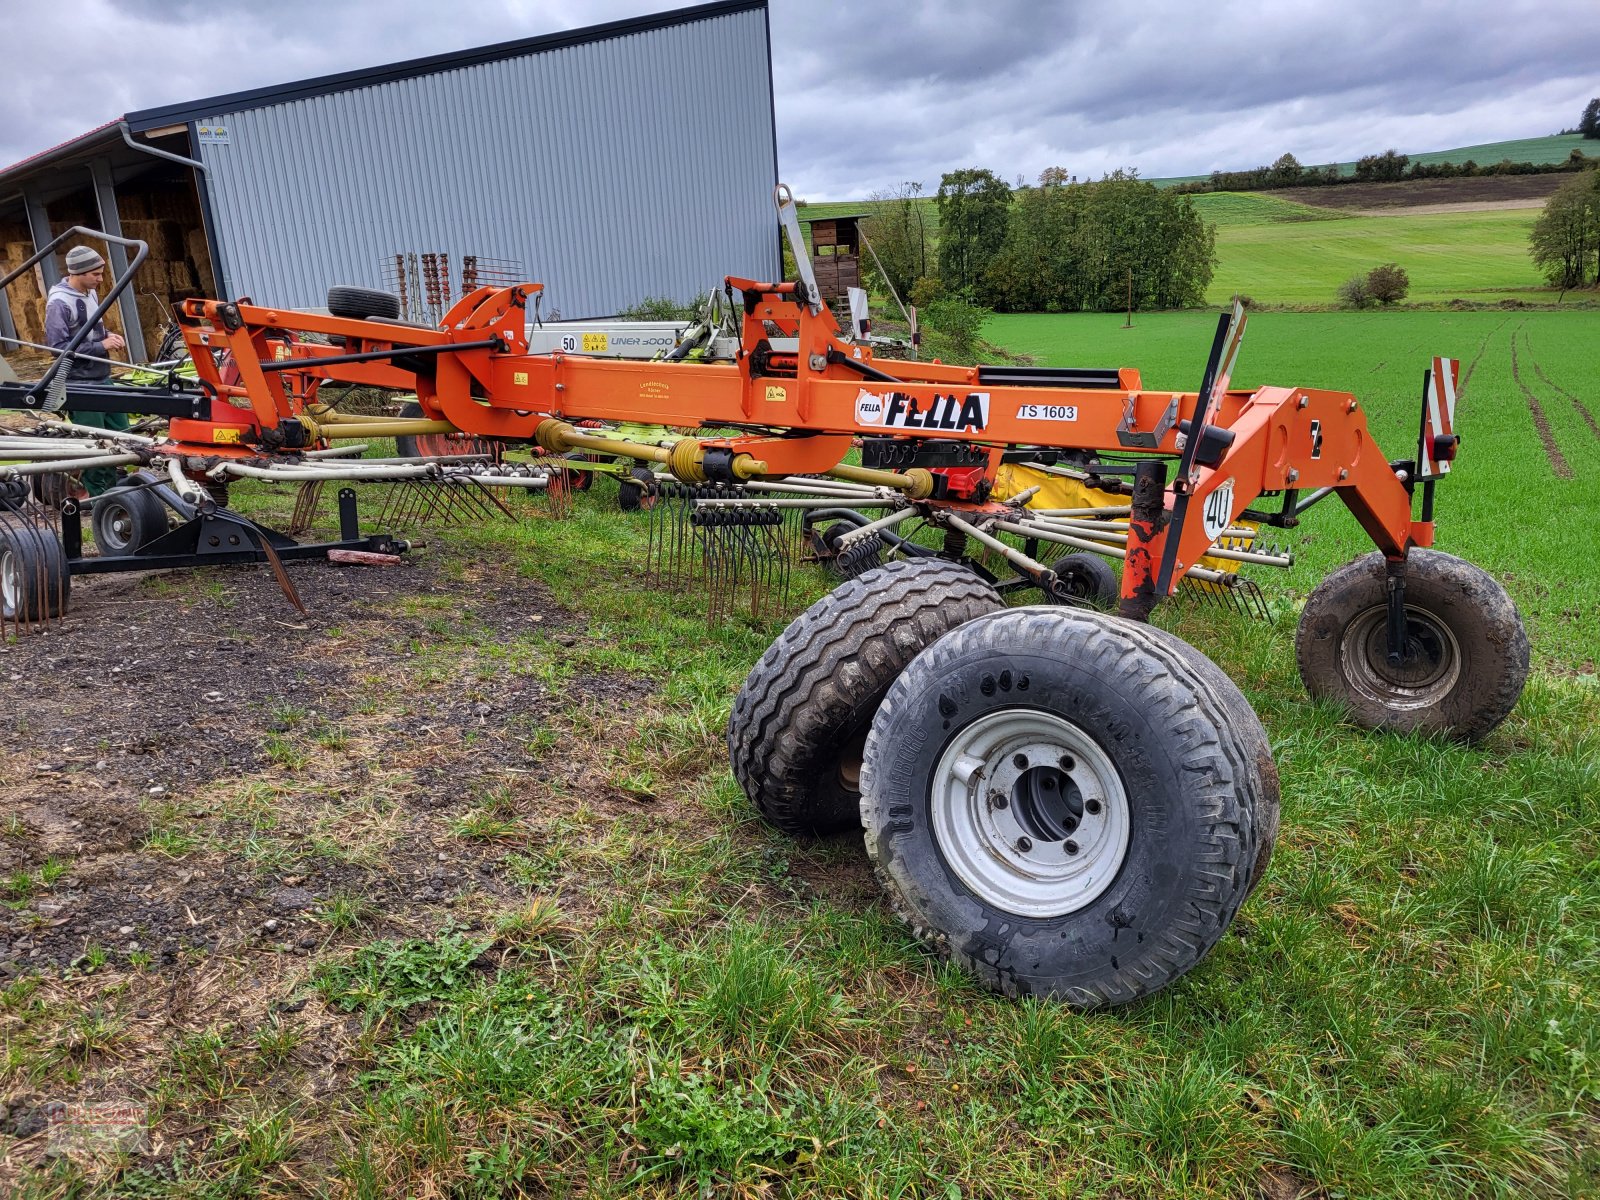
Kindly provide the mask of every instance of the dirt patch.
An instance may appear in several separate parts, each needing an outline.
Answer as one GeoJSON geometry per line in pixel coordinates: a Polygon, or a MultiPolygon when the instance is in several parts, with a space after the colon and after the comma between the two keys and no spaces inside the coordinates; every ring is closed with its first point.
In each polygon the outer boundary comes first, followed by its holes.
{"type": "Polygon", "coordinates": [[[549,732],[571,708],[598,704],[621,721],[652,692],[650,681],[618,673],[585,673],[554,682],[531,650],[518,661],[485,661],[481,650],[527,641],[531,630],[554,645],[582,645],[582,624],[537,582],[467,571],[455,579],[427,560],[392,569],[290,563],[288,569],[310,613],[290,609],[268,570],[246,567],[193,574],[79,577],[62,624],[0,644],[0,674],[10,696],[0,766],[0,891],[0,977],[94,961],[95,955],[174,962],[187,953],[241,949],[306,954],[328,933],[316,918],[334,898],[357,896],[373,920],[392,912],[405,925],[416,906],[440,905],[463,890],[501,891],[493,843],[452,836],[451,824],[494,792],[510,814],[533,802],[537,786],[576,767],[548,759],[549,732]]]}
{"type": "Polygon", "coordinates": [[[1391,183],[1353,183],[1322,187],[1280,189],[1266,194],[1306,205],[1344,210],[1363,215],[1391,215],[1399,210],[1411,215],[1426,212],[1476,211],[1498,208],[1539,208],[1569,176],[1561,172],[1541,175],[1497,176],[1451,179],[1410,180],[1391,183]]]}

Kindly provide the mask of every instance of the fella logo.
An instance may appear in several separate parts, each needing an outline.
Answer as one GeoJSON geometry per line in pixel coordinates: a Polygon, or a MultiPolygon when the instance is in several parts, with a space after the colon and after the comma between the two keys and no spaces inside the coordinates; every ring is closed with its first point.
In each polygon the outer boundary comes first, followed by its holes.
{"type": "Polygon", "coordinates": [[[990,393],[969,393],[963,397],[955,395],[935,395],[927,401],[896,392],[883,396],[873,395],[862,389],[856,400],[857,423],[892,428],[964,432],[983,431],[988,424],[990,393]]]}
{"type": "Polygon", "coordinates": [[[883,424],[885,403],[884,398],[861,389],[856,399],[856,419],[859,424],[872,425],[879,425],[883,424]]]}

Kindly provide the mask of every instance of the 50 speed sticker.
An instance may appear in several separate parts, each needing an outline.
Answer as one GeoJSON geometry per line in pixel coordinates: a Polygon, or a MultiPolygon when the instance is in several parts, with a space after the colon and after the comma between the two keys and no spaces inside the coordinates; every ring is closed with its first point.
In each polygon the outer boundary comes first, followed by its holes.
{"type": "Polygon", "coordinates": [[[1074,405],[1056,405],[1023,403],[1019,405],[1016,416],[1020,420],[1027,420],[1061,422],[1077,422],[1079,415],[1078,407],[1074,405]]]}

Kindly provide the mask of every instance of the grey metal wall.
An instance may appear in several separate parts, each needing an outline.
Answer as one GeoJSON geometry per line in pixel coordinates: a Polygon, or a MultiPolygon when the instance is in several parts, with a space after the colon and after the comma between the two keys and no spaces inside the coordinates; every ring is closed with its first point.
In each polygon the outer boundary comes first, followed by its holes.
{"type": "Polygon", "coordinates": [[[650,295],[684,300],[702,294],[728,274],[774,279],[778,275],[777,225],[771,197],[775,158],[766,13],[756,9],[440,73],[231,113],[198,124],[225,129],[225,141],[202,132],[197,153],[206,166],[226,296],[294,307],[319,306],[331,282],[384,287],[386,265],[397,251],[446,251],[456,273],[463,254],[521,261],[530,279],[545,284],[544,312],[575,318],[609,315],[650,295]]]}

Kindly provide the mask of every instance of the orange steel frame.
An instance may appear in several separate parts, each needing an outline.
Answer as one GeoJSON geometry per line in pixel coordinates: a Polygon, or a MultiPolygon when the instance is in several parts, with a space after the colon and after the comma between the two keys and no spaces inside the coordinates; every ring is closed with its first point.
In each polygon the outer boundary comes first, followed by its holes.
{"type": "MultiPolygon", "coordinates": [[[[978,367],[874,359],[870,349],[844,341],[830,312],[807,305],[796,285],[730,278],[728,284],[746,295],[741,351],[735,363],[644,362],[528,351],[524,329],[526,306],[540,284],[478,289],[455,304],[437,329],[307,314],[251,304],[192,300],[183,305],[184,334],[212,402],[212,422],[173,421],[171,453],[254,456],[265,432],[299,419],[328,379],[414,391],[424,413],[478,437],[539,441],[541,422],[596,419],[691,427],[749,427],[750,433],[701,440],[704,446],[747,456],[769,476],[824,472],[841,463],[856,436],[888,434],[989,445],[991,480],[1004,447],[1024,446],[1178,459],[1183,451],[1179,422],[1193,421],[1202,393],[1143,389],[1137,370],[1120,369],[1115,389],[983,384],[978,367]],[[1153,431],[1176,399],[1177,417],[1153,444],[1133,451],[1123,439],[1131,404],[1133,430],[1153,431]],[[898,408],[944,418],[929,428],[891,427],[884,417],[899,395],[898,408]],[[771,327],[798,341],[797,353],[759,355],[771,327]],[[238,384],[224,384],[211,351],[228,350],[238,370],[238,384]],[[988,398],[980,427],[948,428],[962,403],[974,414],[988,398]],[[411,352],[403,359],[325,363],[321,360],[388,351],[411,352]],[[337,336],[342,347],[301,341],[300,333],[337,336]],[[453,349],[492,340],[492,347],[453,349]]],[[[1195,465],[1166,485],[1163,519],[1136,526],[1122,585],[1125,598],[1148,587],[1165,552],[1173,515],[1182,515],[1166,593],[1211,545],[1199,516],[1207,500],[1231,483],[1226,517],[1235,519],[1265,492],[1332,487],[1388,558],[1402,561],[1410,547],[1432,545],[1433,522],[1412,520],[1412,492],[1378,448],[1357,398],[1341,391],[1266,386],[1250,391],[1228,388],[1228,359],[1212,385],[1204,423],[1233,435],[1212,466],[1195,465]]],[[[997,504],[938,501],[934,505],[971,514],[1003,511],[997,504]]]]}

